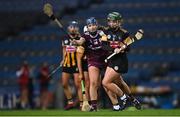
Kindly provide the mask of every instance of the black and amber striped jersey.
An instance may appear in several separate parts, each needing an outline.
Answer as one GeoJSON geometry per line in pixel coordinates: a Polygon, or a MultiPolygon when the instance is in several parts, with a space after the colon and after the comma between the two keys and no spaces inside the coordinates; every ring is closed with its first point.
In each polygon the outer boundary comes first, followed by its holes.
{"type": "Polygon", "coordinates": [[[62,44],[64,51],[63,52],[64,56],[63,67],[72,67],[77,66],[76,52],[77,46],[78,45],[72,44],[71,40],[75,39],[78,40],[80,39],[80,36],[75,37],[77,38],[72,38],[68,35],[69,36],[65,36],[62,42],[62,44]]]}

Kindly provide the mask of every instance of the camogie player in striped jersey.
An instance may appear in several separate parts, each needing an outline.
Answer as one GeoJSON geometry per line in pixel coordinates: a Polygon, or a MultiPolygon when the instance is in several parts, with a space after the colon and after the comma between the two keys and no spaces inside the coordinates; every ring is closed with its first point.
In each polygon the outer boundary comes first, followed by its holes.
{"type": "Polygon", "coordinates": [[[68,28],[67,27],[68,35],[65,36],[62,41],[63,51],[63,59],[61,63],[62,67],[62,85],[64,89],[64,92],[68,102],[67,103],[66,107],[65,105],[65,110],[68,110],[73,108],[74,106],[74,102],[72,98],[72,93],[69,85],[68,83],[70,77],[71,79],[71,75],[73,75],[75,86],[77,90],[78,97],[80,102],[82,101],[82,96],[81,83],[81,79],[79,79],[79,70],[78,70],[76,54],[77,45],[74,44],[70,41],[74,39],[77,40],[81,39],[80,38],[80,36],[78,24],[76,21],[72,21],[71,23],[70,21],[68,28]]]}

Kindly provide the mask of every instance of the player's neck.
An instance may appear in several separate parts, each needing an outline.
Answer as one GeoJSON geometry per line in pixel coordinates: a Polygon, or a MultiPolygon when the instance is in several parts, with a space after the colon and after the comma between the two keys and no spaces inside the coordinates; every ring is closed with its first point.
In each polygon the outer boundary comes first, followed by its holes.
{"type": "Polygon", "coordinates": [[[97,31],[93,32],[90,32],[90,36],[92,37],[96,37],[97,35],[97,31]]]}
{"type": "Polygon", "coordinates": [[[77,38],[78,36],[78,34],[69,34],[70,38],[77,38]]]}
{"type": "Polygon", "coordinates": [[[111,28],[109,29],[113,32],[117,32],[119,28],[120,27],[115,27],[117,28],[111,28]]]}

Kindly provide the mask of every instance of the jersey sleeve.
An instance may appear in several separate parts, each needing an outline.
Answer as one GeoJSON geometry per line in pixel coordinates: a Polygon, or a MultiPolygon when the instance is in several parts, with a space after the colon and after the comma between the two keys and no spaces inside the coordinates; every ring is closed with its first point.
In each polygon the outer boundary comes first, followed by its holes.
{"type": "Polygon", "coordinates": [[[122,36],[123,41],[131,35],[127,32],[124,32],[124,34],[122,36]]]}
{"type": "Polygon", "coordinates": [[[68,36],[64,36],[63,38],[62,36],[62,45],[63,47],[69,44],[69,41],[68,36]]]}
{"type": "MultiPolygon", "coordinates": [[[[130,38],[130,36],[129,32],[125,31],[123,35],[122,36],[122,41],[124,41],[128,38],[130,38]]],[[[129,52],[130,50],[130,46],[129,44],[125,50],[125,52],[129,52]]]]}
{"type": "Polygon", "coordinates": [[[85,39],[85,43],[87,41],[89,32],[85,32],[84,35],[83,33],[81,37],[85,39]]]}

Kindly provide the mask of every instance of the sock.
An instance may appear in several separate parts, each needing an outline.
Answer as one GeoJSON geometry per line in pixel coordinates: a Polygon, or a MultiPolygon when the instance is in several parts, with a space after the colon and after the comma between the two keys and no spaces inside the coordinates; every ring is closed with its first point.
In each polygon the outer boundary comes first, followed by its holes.
{"type": "Polygon", "coordinates": [[[73,103],[73,99],[71,98],[72,99],[68,99],[68,104],[72,104],[73,103]]]}
{"type": "Polygon", "coordinates": [[[80,107],[82,107],[83,103],[83,101],[80,101],[80,107]]]}
{"type": "Polygon", "coordinates": [[[126,95],[125,94],[119,98],[122,100],[125,100],[126,99],[126,95]]]}
{"type": "Polygon", "coordinates": [[[119,110],[120,108],[119,104],[115,104],[117,105],[113,105],[113,109],[115,110],[119,110]]]}
{"type": "Polygon", "coordinates": [[[91,102],[91,106],[95,109],[97,108],[97,100],[92,100],[91,102]]]}
{"type": "Polygon", "coordinates": [[[134,101],[135,99],[135,97],[131,94],[127,95],[129,96],[130,101],[134,101]]]}
{"type": "Polygon", "coordinates": [[[89,105],[91,105],[91,101],[88,101],[89,105]]]}

